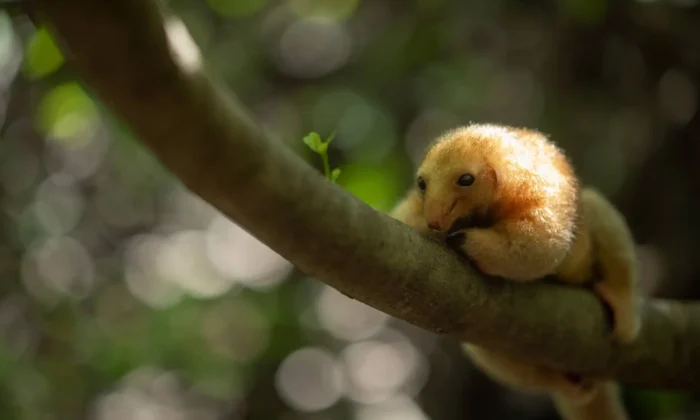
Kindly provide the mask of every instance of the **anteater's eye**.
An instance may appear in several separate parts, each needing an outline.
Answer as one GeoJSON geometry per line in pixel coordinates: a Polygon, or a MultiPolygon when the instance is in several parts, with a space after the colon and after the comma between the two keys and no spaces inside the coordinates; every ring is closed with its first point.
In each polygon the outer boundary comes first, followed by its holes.
{"type": "Polygon", "coordinates": [[[418,177],[417,181],[417,185],[420,191],[425,191],[426,187],[426,183],[425,181],[422,177],[418,177]]]}
{"type": "Polygon", "coordinates": [[[471,186],[474,182],[475,181],[474,177],[470,174],[462,174],[457,181],[457,185],[464,187],[466,187],[471,186]]]}

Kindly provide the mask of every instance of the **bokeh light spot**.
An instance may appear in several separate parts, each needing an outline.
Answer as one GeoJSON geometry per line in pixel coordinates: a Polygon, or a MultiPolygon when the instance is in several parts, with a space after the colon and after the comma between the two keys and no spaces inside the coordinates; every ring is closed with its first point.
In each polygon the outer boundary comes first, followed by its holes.
{"type": "MultiPolygon", "coordinates": [[[[0,10],[0,94],[4,89],[4,85],[8,84],[14,77],[21,61],[21,47],[18,43],[18,38],[13,29],[13,23],[11,18],[4,11],[0,10]]],[[[2,116],[3,112],[0,112],[0,117],[2,116]]],[[[4,118],[0,118],[0,123],[3,119],[4,118]]]]}
{"type": "Polygon", "coordinates": [[[175,233],[163,239],[154,264],[160,277],[175,283],[191,295],[202,298],[211,298],[222,295],[232,287],[233,283],[221,277],[211,263],[207,255],[206,244],[207,239],[204,231],[187,230],[175,233]]]}
{"type": "Polygon", "coordinates": [[[356,300],[349,298],[330,286],[323,286],[316,302],[315,308],[320,323],[329,333],[338,338],[346,340],[359,340],[368,338],[380,331],[389,319],[388,315],[356,300]]]}
{"type": "Polygon", "coordinates": [[[358,402],[367,403],[375,403],[399,395],[419,369],[419,361],[416,348],[407,339],[393,342],[367,341],[351,344],[344,350],[343,355],[349,382],[348,391],[350,397],[358,402]]]}
{"type": "Polygon", "coordinates": [[[329,74],[343,66],[349,58],[352,45],[352,40],[344,27],[332,21],[316,21],[308,19],[301,19],[290,23],[282,32],[274,57],[280,69],[289,75],[300,78],[314,78],[329,74]]]}
{"type": "Polygon", "coordinates": [[[290,263],[263,243],[223,216],[216,216],[210,225],[207,232],[206,249],[213,265],[223,275],[230,279],[235,280],[249,287],[265,289],[275,286],[285,279],[292,268],[290,263]]]}
{"type": "Polygon", "coordinates": [[[314,348],[304,348],[289,355],[280,366],[275,378],[275,384],[279,394],[288,405],[300,411],[311,412],[323,410],[335,404],[341,396],[342,390],[342,378],[341,371],[334,355],[325,350],[314,348]]]}
{"type": "Polygon", "coordinates": [[[260,310],[253,302],[242,300],[235,300],[222,302],[207,312],[203,320],[202,334],[211,348],[218,353],[239,362],[249,362],[259,355],[266,348],[268,341],[268,325],[260,310]]]}
{"type": "Polygon", "coordinates": [[[77,225],[81,219],[85,205],[83,195],[64,177],[55,175],[48,178],[41,184],[37,190],[33,207],[33,211],[37,220],[47,233],[54,235],[59,235],[71,232],[77,225]]]}
{"type": "Polygon", "coordinates": [[[46,286],[62,295],[80,299],[87,297],[93,287],[95,278],[92,259],[83,245],[71,237],[63,236],[64,237],[51,238],[32,247],[26,255],[23,264],[23,279],[28,291],[41,299],[45,297],[46,291],[41,289],[46,286]]]}
{"type": "Polygon", "coordinates": [[[77,83],[69,82],[57,86],[50,90],[41,100],[38,117],[41,130],[55,139],[69,144],[73,141],[77,147],[82,147],[85,142],[90,140],[91,136],[99,126],[100,121],[97,109],[93,101],[77,83]]]}
{"type": "Polygon", "coordinates": [[[145,234],[135,236],[127,243],[125,251],[124,272],[126,284],[133,295],[143,302],[155,308],[164,308],[174,305],[182,299],[183,291],[179,286],[161,277],[158,268],[153,262],[157,260],[164,244],[165,239],[156,235],[145,234]]]}
{"type": "Polygon", "coordinates": [[[337,131],[337,137],[333,144],[346,155],[349,160],[359,163],[378,163],[385,159],[394,148],[398,140],[397,130],[394,122],[388,114],[375,102],[370,100],[365,96],[346,87],[330,90],[319,98],[313,109],[313,126],[322,132],[337,131]]]}
{"type": "Polygon", "coordinates": [[[200,69],[202,64],[202,60],[201,53],[198,46],[191,35],[183,21],[178,18],[171,17],[166,20],[165,29],[169,44],[170,49],[176,61],[182,69],[189,73],[194,72],[200,69]]]}

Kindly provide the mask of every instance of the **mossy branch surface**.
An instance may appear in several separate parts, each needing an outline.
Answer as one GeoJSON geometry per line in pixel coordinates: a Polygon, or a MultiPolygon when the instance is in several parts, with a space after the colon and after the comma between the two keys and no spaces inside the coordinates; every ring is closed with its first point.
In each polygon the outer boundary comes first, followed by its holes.
{"type": "Polygon", "coordinates": [[[153,0],[34,0],[41,18],[46,19],[66,54],[69,63],[92,90],[116,113],[184,185],[313,277],[351,297],[425,329],[487,347],[521,355],[525,359],[556,368],[618,378],[623,383],[646,387],[700,390],[700,306],[696,304],[656,300],[643,304],[643,330],[637,342],[620,347],[609,344],[603,310],[591,293],[576,288],[546,284],[526,285],[490,281],[476,274],[453,253],[419,235],[411,229],[374,210],[321,175],[287,147],[267,137],[245,109],[226,88],[201,69],[189,70],[179,66],[167,43],[161,13],[153,0]]]}

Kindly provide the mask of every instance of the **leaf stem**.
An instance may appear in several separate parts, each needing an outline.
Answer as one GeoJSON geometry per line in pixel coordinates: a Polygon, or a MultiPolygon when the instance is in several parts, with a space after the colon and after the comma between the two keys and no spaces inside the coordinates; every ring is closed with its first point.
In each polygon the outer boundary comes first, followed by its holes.
{"type": "Polygon", "coordinates": [[[323,162],[324,170],[326,176],[330,181],[331,177],[331,173],[329,163],[328,154],[326,153],[322,153],[321,156],[323,162]]]}

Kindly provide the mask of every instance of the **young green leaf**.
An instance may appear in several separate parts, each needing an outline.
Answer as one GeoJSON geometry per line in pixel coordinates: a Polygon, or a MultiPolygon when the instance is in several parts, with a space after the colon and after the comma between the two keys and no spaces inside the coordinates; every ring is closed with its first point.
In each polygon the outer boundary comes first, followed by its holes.
{"type": "Polygon", "coordinates": [[[322,148],[323,142],[319,134],[315,133],[316,132],[311,132],[303,138],[303,142],[313,151],[320,154],[324,153],[328,148],[322,148]]]}
{"type": "Polygon", "coordinates": [[[311,150],[320,155],[322,161],[324,173],[327,179],[334,183],[340,174],[340,169],[337,168],[331,171],[328,157],[328,144],[335,138],[336,134],[334,131],[325,141],[317,133],[311,132],[304,137],[303,141],[311,150]]]}
{"type": "Polygon", "coordinates": [[[335,183],[341,172],[340,168],[334,168],[331,174],[331,181],[335,183]]]}

